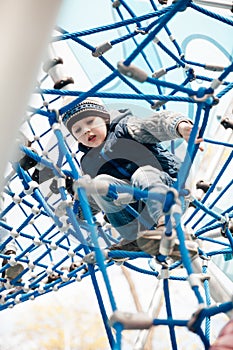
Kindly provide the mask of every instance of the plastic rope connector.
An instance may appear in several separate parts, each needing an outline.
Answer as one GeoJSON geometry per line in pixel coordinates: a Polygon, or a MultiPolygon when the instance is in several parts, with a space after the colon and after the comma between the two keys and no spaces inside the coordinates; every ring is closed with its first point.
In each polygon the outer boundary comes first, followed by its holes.
{"type": "Polygon", "coordinates": [[[31,210],[34,215],[38,215],[41,211],[39,207],[38,209],[38,207],[34,205],[31,209],[31,210]]]}
{"type": "Polygon", "coordinates": [[[60,217],[66,214],[66,210],[69,205],[69,202],[65,200],[63,201],[59,204],[55,210],[55,215],[59,217],[60,217]]]}
{"type": "Polygon", "coordinates": [[[14,300],[15,304],[17,304],[21,303],[21,295],[16,295],[15,299],[14,300]]]}
{"type": "Polygon", "coordinates": [[[221,229],[221,234],[225,239],[227,236],[226,231],[229,227],[229,222],[230,222],[228,213],[226,213],[225,216],[225,222],[224,220],[223,225],[221,229]]]}
{"type": "Polygon", "coordinates": [[[70,248],[67,253],[68,256],[73,257],[75,256],[75,251],[74,253],[73,249],[70,248]]]}
{"type": "Polygon", "coordinates": [[[73,78],[71,77],[67,77],[64,71],[63,64],[63,59],[59,57],[53,57],[55,58],[49,60],[43,65],[43,69],[52,79],[55,84],[54,85],[54,89],[61,89],[70,84],[73,84],[74,82],[73,78]]]}
{"type": "Polygon", "coordinates": [[[211,185],[211,183],[206,182],[202,180],[201,180],[197,182],[196,185],[196,189],[200,189],[203,190],[204,193],[206,193],[209,189],[211,185]]]}
{"type": "MultiPolygon", "coordinates": [[[[46,167],[41,163],[37,163],[35,167],[35,169],[39,170],[40,171],[46,167]]],[[[45,155],[45,152],[42,152],[43,156],[46,156],[44,157],[48,156],[48,155],[47,151],[45,155]]]]}
{"type": "Polygon", "coordinates": [[[114,8],[118,8],[121,4],[122,3],[118,0],[114,0],[112,4],[113,9],[114,8]]]}
{"type": "Polygon", "coordinates": [[[209,274],[203,273],[199,275],[199,276],[201,282],[205,282],[207,279],[209,281],[211,277],[209,274]]]}
{"type": "Polygon", "coordinates": [[[56,243],[54,242],[50,242],[52,243],[48,246],[53,250],[56,250],[58,247],[56,243]]]}
{"type": "Polygon", "coordinates": [[[161,240],[160,243],[159,253],[165,256],[168,256],[172,251],[173,245],[174,247],[176,237],[175,232],[176,231],[173,231],[171,236],[166,236],[165,234],[163,235],[161,240]]]}
{"type": "Polygon", "coordinates": [[[61,280],[64,282],[65,282],[69,281],[68,272],[66,271],[65,270],[61,276],[61,280]]]}
{"type": "Polygon", "coordinates": [[[148,34],[148,31],[145,30],[138,27],[136,27],[135,30],[135,32],[140,34],[144,35],[148,34]]]}
{"type": "Polygon", "coordinates": [[[38,246],[42,245],[42,241],[37,237],[35,237],[33,241],[33,243],[37,246],[38,246]]]}
{"type": "Polygon", "coordinates": [[[227,117],[226,117],[222,119],[220,123],[225,129],[231,128],[233,131],[233,120],[231,120],[227,117]]]}
{"type": "Polygon", "coordinates": [[[173,42],[175,41],[175,39],[171,33],[169,36],[170,41],[173,42]]]}
{"type": "Polygon", "coordinates": [[[62,224],[61,228],[60,226],[59,228],[60,232],[63,232],[68,231],[69,227],[70,229],[70,224],[68,223],[68,219],[69,219],[67,215],[61,215],[63,216],[59,217],[59,219],[62,224]]]}
{"type": "Polygon", "coordinates": [[[63,64],[63,59],[60,57],[54,57],[54,58],[49,60],[45,62],[43,66],[43,70],[47,73],[48,73],[50,69],[51,69],[57,65],[59,64],[63,64]]]}
{"type": "Polygon", "coordinates": [[[12,254],[10,258],[8,261],[8,263],[11,265],[9,266],[14,266],[18,263],[17,262],[14,256],[12,254]]]}
{"type": "Polygon", "coordinates": [[[107,181],[103,181],[92,179],[87,175],[86,177],[86,175],[84,176],[73,183],[73,189],[75,193],[79,187],[85,189],[88,195],[97,193],[101,195],[107,195],[109,189],[109,185],[107,181]]]}
{"type": "Polygon", "coordinates": [[[83,257],[83,262],[89,264],[95,264],[96,262],[96,257],[95,252],[92,252],[83,257]]]}
{"type": "Polygon", "coordinates": [[[45,285],[42,281],[39,285],[38,289],[38,293],[41,294],[43,294],[45,291],[44,286],[45,288],[45,285]]]}
{"type": "Polygon", "coordinates": [[[12,201],[13,199],[14,203],[19,204],[22,202],[22,197],[21,199],[18,195],[14,195],[12,198],[12,201]]]}
{"type": "Polygon", "coordinates": [[[127,312],[122,312],[118,310],[114,312],[110,318],[109,323],[110,321],[110,326],[114,326],[114,324],[118,323],[122,324],[124,329],[128,330],[139,329],[149,329],[153,324],[153,318],[146,313],[140,312],[136,314],[131,313],[127,312]]]}
{"type": "Polygon", "coordinates": [[[174,204],[172,208],[172,213],[174,214],[178,214],[182,215],[182,209],[180,200],[174,204]]]}
{"type": "Polygon", "coordinates": [[[99,57],[101,56],[106,52],[111,49],[112,49],[112,46],[110,42],[105,42],[100,45],[96,47],[94,52],[92,52],[92,56],[95,57],[99,57]]]}
{"type": "Polygon", "coordinates": [[[167,72],[165,68],[162,68],[158,70],[153,73],[152,76],[153,78],[157,78],[157,79],[165,75],[166,73],[167,75],[167,72]]]}
{"type": "Polygon", "coordinates": [[[193,273],[189,275],[188,280],[190,284],[191,287],[198,286],[200,286],[200,276],[197,274],[193,274],[193,273]]]}
{"type": "Polygon", "coordinates": [[[82,276],[79,274],[78,273],[75,280],[78,282],[81,282],[82,280],[82,276]]]}
{"type": "Polygon", "coordinates": [[[6,296],[5,295],[1,295],[0,298],[0,304],[4,304],[5,302],[5,298],[6,296]]]}
{"type": "Polygon", "coordinates": [[[38,183],[35,181],[31,181],[28,183],[29,187],[29,188],[24,190],[24,191],[27,195],[31,195],[34,191],[34,190],[38,188],[38,183]]]}
{"type": "Polygon", "coordinates": [[[57,182],[57,186],[58,188],[65,187],[66,187],[66,182],[65,178],[58,178],[57,182]]]}
{"type": "Polygon", "coordinates": [[[132,64],[131,64],[128,66],[124,65],[123,61],[119,61],[117,65],[118,71],[122,74],[137,81],[142,83],[146,81],[148,77],[147,73],[136,66],[132,64]]]}
{"type": "Polygon", "coordinates": [[[202,267],[208,267],[209,263],[209,262],[211,258],[205,254],[199,254],[199,256],[202,260],[202,267]]]}
{"type": "Polygon", "coordinates": [[[48,266],[46,270],[46,273],[49,275],[53,274],[53,265],[51,264],[49,265],[48,266]]]}
{"type": "MultiPolygon", "coordinates": [[[[33,261],[29,260],[28,264],[28,268],[31,270],[33,270],[35,267],[35,265],[33,261]]],[[[33,277],[33,276],[34,275],[30,276],[33,277]]]]}
{"type": "Polygon", "coordinates": [[[20,233],[15,230],[11,230],[13,231],[10,231],[10,235],[14,238],[15,238],[19,237],[20,233]]]}
{"type": "MultiPolygon", "coordinates": [[[[89,264],[95,264],[97,262],[96,257],[96,255],[94,251],[90,253],[83,257],[83,262],[89,264]]],[[[104,256],[104,258],[108,258],[108,252],[105,250],[102,251],[102,252],[104,256]]]]}
{"type": "Polygon", "coordinates": [[[62,129],[61,128],[61,125],[60,124],[56,122],[57,123],[53,123],[52,125],[52,129],[53,131],[58,130],[62,129]]]}
{"type": "Polygon", "coordinates": [[[213,65],[209,64],[206,64],[205,67],[205,69],[212,71],[217,71],[219,72],[224,70],[224,67],[222,66],[213,65]]]}
{"type": "MultiPolygon", "coordinates": [[[[42,156],[43,156],[47,158],[49,155],[48,151],[44,150],[42,152],[42,156]]],[[[40,168],[37,169],[42,170],[40,168]]]]}
{"type": "Polygon", "coordinates": [[[134,200],[134,198],[132,194],[128,193],[120,193],[117,198],[118,199],[114,199],[114,201],[113,201],[116,206],[120,206],[128,204],[133,202],[134,200]]]}
{"type": "MultiPolygon", "coordinates": [[[[179,194],[175,188],[169,188],[169,190],[167,192],[165,200],[163,207],[163,211],[165,214],[169,214],[173,205],[176,204],[179,206],[180,206],[179,194]]],[[[176,213],[180,213],[181,209],[178,209],[176,206],[176,213]]]]}
{"type": "Polygon", "coordinates": [[[23,287],[23,291],[26,293],[28,293],[30,291],[30,287],[29,283],[25,283],[23,287]]]}
{"type": "Polygon", "coordinates": [[[201,315],[204,309],[204,306],[200,305],[199,309],[195,312],[192,315],[187,325],[189,330],[195,333],[196,332],[198,327],[200,327],[200,325],[203,319],[202,315],[201,315]]]}
{"type": "Polygon", "coordinates": [[[35,221],[34,219],[31,219],[28,224],[33,225],[34,225],[35,221]]]}
{"type": "Polygon", "coordinates": [[[214,95],[212,94],[204,94],[204,95],[199,97],[196,95],[191,96],[189,97],[193,98],[194,101],[199,102],[204,102],[210,97],[214,95]]]}
{"type": "Polygon", "coordinates": [[[222,81],[218,79],[214,79],[211,84],[210,87],[215,90],[216,89],[220,86],[222,85],[222,81]]]}
{"type": "Polygon", "coordinates": [[[159,38],[157,37],[156,36],[153,40],[154,43],[157,44],[160,42],[159,38]]]}
{"type": "Polygon", "coordinates": [[[151,104],[151,108],[155,110],[157,110],[167,102],[168,101],[161,100],[156,102],[152,105],[151,104]]]}
{"type": "Polygon", "coordinates": [[[167,268],[162,268],[157,278],[160,280],[167,279],[169,279],[171,273],[169,269],[167,268]]]}

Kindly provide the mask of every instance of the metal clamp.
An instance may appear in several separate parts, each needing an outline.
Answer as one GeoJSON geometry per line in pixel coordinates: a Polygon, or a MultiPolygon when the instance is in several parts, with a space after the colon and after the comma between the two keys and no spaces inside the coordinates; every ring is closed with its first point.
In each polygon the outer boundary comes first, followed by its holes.
{"type": "Polygon", "coordinates": [[[205,64],[205,68],[206,70],[215,71],[222,71],[224,70],[224,66],[220,66],[208,64],[205,64]]]}
{"type": "Polygon", "coordinates": [[[180,209],[181,204],[179,199],[179,195],[178,191],[174,188],[171,187],[167,192],[164,205],[163,206],[163,210],[164,214],[168,214],[172,212],[171,211],[172,206],[176,204],[176,207],[174,212],[179,213],[181,213],[181,207],[180,209]],[[171,200],[167,197],[172,197],[171,200]]]}
{"type": "Polygon", "coordinates": [[[73,188],[74,192],[78,192],[76,191],[80,188],[86,189],[85,190],[87,194],[88,195],[97,193],[101,195],[107,195],[109,189],[109,185],[107,181],[91,179],[92,178],[88,175],[84,175],[84,176],[80,178],[73,183],[73,188]]]}
{"type": "Polygon", "coordinates": [[[140,34],[144,35],[148,34],[148,31],[146,31],[138,27],[136,27],[135,30],[136,33],[140,33],[140,34]]]}
{"type": "Polygon", "coordinates": [[[156,102],[152,105],[151,106],[152,109],[157,110],[167,102],[168,101],[160,100],[156,102]]]}
{"type": "Polygon", "coordinates": [[[221,235],[225,238],[227,238],[226,231],[228,228],[229,230],[229,225],[230,221],[229,216],[226,212],[225,217],[225,222],[224,222],[222,227],[221,230],[221,235]]]}
{"type": "Polygon", "coordinates": [[[112,4],[113,9],[114,8],[118,8],[121,4],[122,3],[118,0],[114,0],[112,4]]]}
{"type": "Polygon", "coordinates": [[[28,181],[29,188],[24,190],[24,191],[27,195],[31,195],[34,191],[34,190],[38,188],[38,183],[35,181],[30,181],[29,183],[28,181]]]}
{"type": "Polygon", "coordinates": [[[189,330],[195,333],[202,322],[202,317],[200,317],[204,309],[204,306],[202,305],[200,305],[199,309],[195,312],[192,315],[189,321],[188,322],[187,326],[189,330]]]}
{"type": "Polygon", "coordinates": [[[152,76],[153,78],[157,78],[158,79],[166,74],[167,74],[167,70],[164,68],[162,68],[158,70],[153,73],[152,76]]]}
{"type": "Polygon", "coordinates": [[[195,95],[189,97],[193,98],[194,101],[199,102],[205,102],[209,97],[213,97],[213,94],[204,94],[203,96],[199,97],[195,95]]]}
{"type": "Polygon", "coordinates": [[[106,52],[112,48],[112,46],[110,42],[105,42],[101,44],[94,49],[96,50],[92,52],[92,56],[95,57],[99,57],[101,56],[106,52]]]}
{"type": "Polygon", "coordinates": [[[123,328],[128,330],[139,329],[149,329],[152,325],[153,327],[153,318],[146,313],[142,312],[135,314],[127,312],[123,312],[118,310],[114,312],[110,318],[109,323],[110,321],[110,326],[114,326],[115,323],[119,323],[123,325],[123,328]]]}
{"type": "Polygon", "coordinates": [[[137,81],[142,83],[146,81],[148,77],[147,73],[136,66],[132,64],[126,66],[123,61],[119,61],[117,65],[118,71],[122,74],[131,78],[137,81]]]}
{"type": "MultiPolygon", "coordinates": [[[[96,264],[97,262],[96,255],[94,251],[92,251],[92,252],[84,256],[82,261],[84,262],[82,263],[92,264],[96,264]]],[[[108,258],[108,252],[105,250],[102,251],[102,252],[105,259],[108,258]]]]}

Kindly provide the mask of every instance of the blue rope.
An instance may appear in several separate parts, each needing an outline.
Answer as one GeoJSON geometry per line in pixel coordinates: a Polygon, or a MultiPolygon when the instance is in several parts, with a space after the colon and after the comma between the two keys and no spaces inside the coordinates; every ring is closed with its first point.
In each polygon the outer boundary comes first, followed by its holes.
{"type": "MultiPolygon", "coordinates": [[[[168,319],[172,319],[173,318],[172,315],[171,303],[170,298],[168,280],[166,279],[165,278],[163,282],[164,290],[164,294],[165,298],[166,308],[168,319]]],[[[177,345],[175,332],[174,325],[170,324],[169,324],[170,340],[171,338],[172,349],[176,350],[178,349],[177,345]]]]}

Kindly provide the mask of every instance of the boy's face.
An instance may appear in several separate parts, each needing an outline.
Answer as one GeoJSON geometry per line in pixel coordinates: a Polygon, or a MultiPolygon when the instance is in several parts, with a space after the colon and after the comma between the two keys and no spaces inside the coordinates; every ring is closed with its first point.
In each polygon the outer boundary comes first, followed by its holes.
{"type": "Polygon", "coordinates": [[[100,117],[91,116],[80,120],[73,124],[72,128],[72,132],[73,136],[77,139],[77,141],[88,147],[97,147],[103,143],[106,137],[107,133],[107,128],[104,119],[100,117]]]}

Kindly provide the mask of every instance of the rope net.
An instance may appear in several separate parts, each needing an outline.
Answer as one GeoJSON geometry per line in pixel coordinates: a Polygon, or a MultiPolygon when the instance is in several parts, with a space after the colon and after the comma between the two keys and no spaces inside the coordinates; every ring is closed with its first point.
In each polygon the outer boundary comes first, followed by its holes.
{"type": "MultiPolygon", "coordinates": [[[[167,5],[153,1],[106,1],[106,13],[112,13],[113,22],[79,29],[72,24],[72,30],[58,25],[55,29],[50,48],[50,59],[43,65],[20,131],[18,158],[7,165],[0,224],[2,235],[0,257],[6,261],[1,267],[0,306],[1,311],[86,278],[91,278],[111,349],[121,349],[123,331],[129,329],[150,329],[154,326],[163,325],[169,328],[171,348],[178,349],[175,327],[185,327],[199,336],[205,348],[209,349],[210,341],[211,317],[220,313],[230,313],[233,306],[231,297],[217,299],[218,305],[212,303],[211,297],[217,284],[211,284],[215,277],[210,274],[209,267],[214,259],[220,259],[231,264],[233,246],[232,229],[232,178],[230,171],[232,164],[232,102],[229,97],[232,92],[232,58],[226,39],[232,30],[233,19],[216,13],[187,0],[179,1],[167,5]],[[194,126],[187,148],[179,139],[166,145],[183,159],[178,178],[167,196],[165,212],[173,216],[177,224],[177,236],[180,242],[181,259],[168,265],[155,263],[155,258],[144,252],[112,251],[105,249],[120,240],[119,234],[104,220],[104,213],[92,213],[87,194],[92,184],[89,179],[82,178],[79,165],[82,154],[78,149],[78,144],[62,125],[61,117],[67,110],[88,97],[100,98],[109,106],[127,105],[151,112],[167,108],[183,112],[193,120],[194,126]],[[167,317],[163,319],[156,318],[143,312],[129,314],[119,310],[108,275],[115,264],[122,264],[140,275],[145,274],[162,281],[167,317]],[[180,282],[188,281],[197,303],[197,310],[187,319],[173,319],[169,288],[169,280],[180,282]],[[222,65],[211,62],[201,61],[200,46],[192,52],[197,59],[190,57],[189,44],[205,38],[221,52],[222,65]],[[60,51],[72,52],[86,73],[84,78],[80,76],[76,82],[64,73],[62,60],[55,55],[60,51]],[[195,261],[191,261],[184,243],[184,232],[180,220],[199,245],[198,256],[195,261]],[[183,216],[175,210],[177,201],[184,201],[184,185],[187,180],[190,184],[189,207],[183,216]],[[107,314],[96,275],[102,273],[112,313],[107,314]],[[198,128],[207,148],[202,153],[194,142],[198,128]],[[15,278],[11,278],[8,271],[19,263],[23,267],[15,278]],[[186,24],[176,39],[176,25],[185,20],[186,24]],[[8,245],[16,245],[16,254],[5,255],[8,245]],[[205,21],[206,31],[199,33],[198,22],[200,18],[205,21]],[[214,39],[208,31],[212,24],[219,30],[214,39]],[[64,103],[71,96],[71,102],[64,103]],[[73,191],[78,191],[78,198],[73,191]]],[[[113,197],[120,193],[128,193],[131,189],[119,186],[110,190],[113,197]]],[[[137,198],[143,198],[147,194],[138,189],[137,198]]]]}

